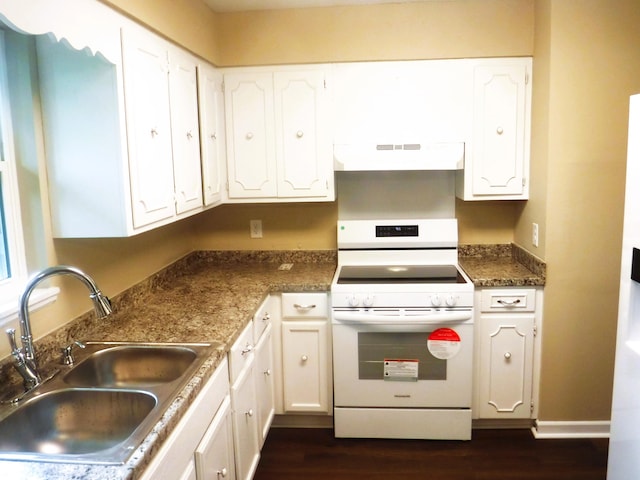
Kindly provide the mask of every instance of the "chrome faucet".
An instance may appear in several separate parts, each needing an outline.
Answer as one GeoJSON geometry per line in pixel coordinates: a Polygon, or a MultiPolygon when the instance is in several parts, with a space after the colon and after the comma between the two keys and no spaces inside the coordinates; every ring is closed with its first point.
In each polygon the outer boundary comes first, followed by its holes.
{"type": "Polygon", "coordinates": [[[19,321],[21,332],[21,340],[22,348],[18,347],[15,337],[15,329],[9,329],[5,331],[8,335],[15,367],[23,378],[25,390],[30,390],[43,382],[37,365],[28,309],[30,295],[40,282],[55,275],[72,275],[82,281],[90,291],[90,297],[93,302],[97,317],[102,318],[108,316],[112,311],[109,299],[101,293],[94,281],[87,275],[79,269],[71,266],[60,265],[47,268],[36,274],[29,280],[20,298],[19,321]]]}

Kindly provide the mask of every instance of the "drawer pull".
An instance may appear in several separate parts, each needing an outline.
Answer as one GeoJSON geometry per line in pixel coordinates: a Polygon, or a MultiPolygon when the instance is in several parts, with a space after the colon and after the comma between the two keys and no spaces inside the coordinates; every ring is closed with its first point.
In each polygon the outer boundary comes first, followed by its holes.
{"type": "Polygon", "coordinates": [[[263,315],[262,320],[264,322],[269,321],[270,319],[270,314],[267,312],[263,315]]]}
{"type": "Polygon", "coordinates": [[[520,299],[508,300],[499,299],[497,302],[498,303],[505,306],[509,307],[510,306],[515,306],[522,302],[521,301],[520,299]]]}
{"type": "Polygon", "coordinates": [[[247,344],[245,348],[241,351],[241,355],[244,355],[253,351],[253,346],[249,344],[247,344]]]}
{"type": "Polygon", "coordinates": [[[228,472],[226,468],[221,468],[223,469],[216,472],[218,477],[226,478],[228,472]]]}
{"type": "Polygon", "coordinates": [[[315,304],[301,305],[296,303],[293,305],[296,309],[301,310],[309,310],[317,308],[315,304]]]}

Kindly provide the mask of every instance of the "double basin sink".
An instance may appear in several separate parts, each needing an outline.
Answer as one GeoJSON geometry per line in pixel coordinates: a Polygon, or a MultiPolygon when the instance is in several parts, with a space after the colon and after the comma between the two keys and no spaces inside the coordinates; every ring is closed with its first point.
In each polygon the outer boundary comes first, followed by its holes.
{"type": "Polygon", "coordinates": [[[0,460],[11,460],[103,464],[123,464],[142,442],[199,368],[214,351],[211,344],[163,344],[100,342],[87,342],[85,348],[74,350],[75,361],[73,366],[63,367],[57,375],[37,388],[15,405],[7,404],[0,406],[0,460]]]}

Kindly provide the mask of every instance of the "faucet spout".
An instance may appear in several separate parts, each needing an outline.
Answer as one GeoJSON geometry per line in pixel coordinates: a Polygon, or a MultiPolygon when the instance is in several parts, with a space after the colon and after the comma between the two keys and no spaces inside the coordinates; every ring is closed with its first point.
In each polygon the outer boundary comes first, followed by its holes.
{"type": "Polygon", "coordinates": [[[24,379],[25,389],[30,389],[41,383],[41,379],[37,365],[29,314],[29,299],[38,284],[50,277],[58,275],[71,275],[82,281],[89,290],[91,299],[98,318],[104,318],[113,312],[109,299],[103,295],[92,278],[76,267],[60,265],[47,268],[34,275],[28,282],[20,298],[19,321],[21,336],[22,349],[18,348],[14,337],[12,341],[12,334],[8,332],[12,349],[12,354],[15,360],[14,365],[24,379]]]}

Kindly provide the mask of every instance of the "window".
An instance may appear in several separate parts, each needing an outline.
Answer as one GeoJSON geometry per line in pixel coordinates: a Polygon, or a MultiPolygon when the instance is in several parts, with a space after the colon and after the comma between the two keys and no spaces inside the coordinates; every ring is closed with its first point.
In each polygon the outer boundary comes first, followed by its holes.
{"type": "Polygon", "coordinates": [[[18,193],[16,163],[13,146],[13,132],[10,111],[7,76],[4,33],[0,29],[0,308],[9,303],[15,304],[26,275],[26,268],[23,237],[20,216],[20,203],[18,193]]]}

